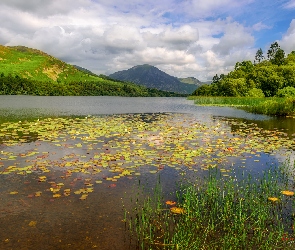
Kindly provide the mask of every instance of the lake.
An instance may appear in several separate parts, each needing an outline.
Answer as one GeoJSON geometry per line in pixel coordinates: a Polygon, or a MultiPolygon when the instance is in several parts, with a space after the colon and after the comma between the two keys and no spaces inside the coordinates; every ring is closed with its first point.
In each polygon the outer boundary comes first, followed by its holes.
{"type": "Polygon", "coordinates": [[[125,210],[131,211],[138,197],[147,196],[155,189],[155,185],[160,182],[166,200],[175,198],[174,192],[181,182],[193,182],[207,175],[209,169],[216,169],[225,180],[231,176],[238,178],[248,172],[258,176],[271,166],[275,166],[289,158],[293,159],[295,146],[294,141],[295,133],[294,118],[282,118],[251,114],[237,109],[226,107],[203,107],[194,105],[192,101],[181,98],[76,97],[0,96],[0,245],[0,249],[90,249],[115,250],[136,249],[136,243],[130,239],[124,220],[125,210]]]}

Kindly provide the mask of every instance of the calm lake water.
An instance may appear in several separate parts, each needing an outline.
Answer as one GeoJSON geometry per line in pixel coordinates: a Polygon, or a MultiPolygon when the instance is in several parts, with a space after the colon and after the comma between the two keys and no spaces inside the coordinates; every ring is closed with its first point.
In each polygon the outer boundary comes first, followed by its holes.
{"type": "Polygon", "coordinates": [[[271,165],[275,165],[289,157],[293,158],[295,130],[294,118],[280,118],[252,114],[232,108],[197,106],[184,98],[137,98],[115,97],[45,97],[23,96],[0,96],[0,245],[0,249],[91,249],[114,250],[137,249],[134,241],[130,240],[124,219],[124,208],[131,212],[136,198],[148,195],[159,180],[166,199],[173,199],[177,184],[182,181],[193,181],[207,174],[209,168],[220,166],[220,171],[225,179],[232,174],[238,178],[246,172],[252,172],[258,176],[271,165]]]}

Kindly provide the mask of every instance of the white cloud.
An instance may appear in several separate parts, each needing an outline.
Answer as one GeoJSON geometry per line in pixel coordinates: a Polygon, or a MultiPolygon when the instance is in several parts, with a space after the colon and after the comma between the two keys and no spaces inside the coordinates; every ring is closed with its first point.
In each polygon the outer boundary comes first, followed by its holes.
{"type": "MultiPolygon", "coordinates": [[[[232,16],[253,0],[187,0],[183,1],[175,0],[164,0],[160,1],[148,0],[127,0],[123,1],[113,0],[54,0],[50,1],[38,0],[0,0],[0,43],[6,45],[22,45],[42,50],[69,63],[76,64],[89,69],[98,74],[102,73],[107,74],[141,64],[148,63],[157,67],[175,76],[194,76],[202,80],[211,79],[213,75],[224,73],[234,66],[236,61],[241,61],[253,57],[258,49],[253,49],[254,43],[254,38],[251,32],[271,28],[262,20],[248,26],[236,20],[232,16]]],[[[292,48],[292,38],[294,42],[294,29],[292,24],[282,40],[282,45],[292,48]]]]}
{"type": "Polygon", "coordinates": [[[254,1],[252,0],[242,0],[238,1],[234,0],[188,0],[186,1],[185,2],[185,9],[186,13],[187,13],[195,17],[197,17],[196,16],[201,18],[210,17],[216,16],[221,13],[229,13],[234,10],[236,11],[240,11],[242,7],[254,1]]]}
{"type": "Polygon", "coordinates": [[[115,25],[110,28],[106,30],[105,31],[103,35],[103,40],[105,48],[109,50],[112,53],[117,53],[123,50],[126,50],[131,52],[140,46],[143,41],[142,36],[137,28],[131,27],[129,26],[115,25]]]}
{"type": "Polygon", "coordinates": [[[252,47],[254,43],[254,38],[242,25],[235,22],[234,23],[230,23],[226,24],[224,32],[224,34],[220,39],[218,43],[218,44],[213,45],[213,51],[222,55],[226,55],[230,53],[234,50],[252,47]]]}
{"type": "Polygon", "coordinates": [[[253,25],[253,30],[255,31],[259,31],[265,29],[270,29],[273,27],[264,24],[261,22],[259,22],[253,25]]]}
{"type": "Polygon", "coordinates": [[[287,54],[291,52],[291,51],[295,51],[295,19],[293,19],[290,24],[289,28],[285,34],[282,37],[281,41],[279,41],[280,46],[284,49],[287,54]]]}
{"type": "Polygon", "coordinates": [[[286,9],[291,9],[295,8],[295,0],[291,0],[287,2],[284,6],[286,9]]]}

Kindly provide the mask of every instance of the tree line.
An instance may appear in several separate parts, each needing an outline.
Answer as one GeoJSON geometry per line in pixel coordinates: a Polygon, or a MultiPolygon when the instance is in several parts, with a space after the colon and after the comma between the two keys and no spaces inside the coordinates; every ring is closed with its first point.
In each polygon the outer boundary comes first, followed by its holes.
{"type": "Polygon", "coordinates": [[[151,96],[186,96],[184,95],[171,92],[167,92],[155,89],[151,89],[131,83],[127,82],[112,81],[106,77],[101,76],[99,81],[83,81],[61,82],[60,81],[54,82],[39,81],[23,78],[16,75],[5,75],[1,72],[0,77],[0,95],[27,95],[50,96],[131,96],[129,97],[138,96],[144,96],[142,97],[151,96]]]}
{"type": "Polygon", "coordinates": [[[203,85],[196,90],[192,95],[205,96],[232,96],[241,97],[245,96],[252,97],[265,97],[295,95],[295,51],[290,52],[287,56],[284,51],[277,42],[273,42],[267,52],[267,56],[265,57],[261,48],[256,53],[255,58],[253,63],[249,60],[236,63],[233,71],[227,74],[215,75],[212,80],[212,84],[203,85]]]}

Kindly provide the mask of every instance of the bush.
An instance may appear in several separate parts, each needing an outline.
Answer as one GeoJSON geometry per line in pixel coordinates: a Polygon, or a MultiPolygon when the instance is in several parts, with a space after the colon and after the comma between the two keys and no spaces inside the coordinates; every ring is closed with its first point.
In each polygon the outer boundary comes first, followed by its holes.
{"type": "Polygon", "coordinates": [[[293,87],[287,86],[289,87],[282,88],[284,89],[279,89],[277,93],[277,96],[280,97],[295,97],[295,88],[293,87]]]}
{"type": "Polygon", "coordinates": [[[247,92],[245,96],[250,97],[265,97],[265,96],[262,90],[257,88],[253,88],[251,89],[247,92]]]}

